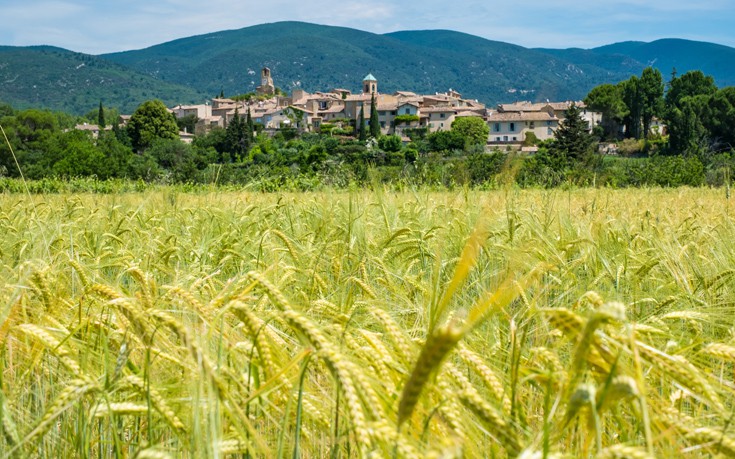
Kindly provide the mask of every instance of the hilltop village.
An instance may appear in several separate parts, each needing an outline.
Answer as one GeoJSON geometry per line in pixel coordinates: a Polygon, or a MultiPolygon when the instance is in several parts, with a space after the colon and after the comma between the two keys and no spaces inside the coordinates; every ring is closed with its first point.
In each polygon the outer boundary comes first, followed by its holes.
{"type": "MultiPolygon", "coordinates": [[[[480,117],[487,123],[489,128],[488,145],[519,148],[530,132],[539,140],[549,140],[564,119],[566,111],[573,102],[582,109],[582,115],[591,128],[601,123],[601,113],[586,110],[584,103],[579,101],[532,103],[527,101],[501,104],[491,109],[476,100],[466,99],[457,91],[450,89],[444,93],[422,95],[409,91],[397,91],[391,94],[380,93],[378,79],[370,73],[363,78],[361,93],[355,94],[346,89],[333,89],[327,92],[308,93],[302,89],[295,89],[289,97],[277,94],[270,68],[263,68],[261,72],[261,84],[257,87],[256,96],[248,100],[237,101],[229,98],[215,98],[209,103],[197,105],[179,105],[170,109],[177,118],[194,116],[198,119],[194,134],[202,135],[217,127],[225,128],[235,116],[245,117],[249,112],[254,123],[259,123],[268,131],[274,131],[286,126],[295,128],[302,132],[320,132],[323,126],[347,126],[356,122],[362,112],[365,118],[369,118],[373,102],[376,106],[382,133],[399,135],[407,141],[407,131],[419,128],[432,132],[449,130],[454,120],[461,117],[480,117]]],[[[182,133],[182,139],[189,140],[191,133],[182,133]]]]}

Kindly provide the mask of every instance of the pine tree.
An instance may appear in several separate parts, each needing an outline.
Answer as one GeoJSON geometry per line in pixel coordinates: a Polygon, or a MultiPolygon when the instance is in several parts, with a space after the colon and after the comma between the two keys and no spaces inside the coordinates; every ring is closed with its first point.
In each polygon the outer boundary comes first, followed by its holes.
{"type": "Polygon", "coordinates": [[[566,112],[566,117],[554,134],[554,140],[550,149],[552,154],[558,159],[560,163],[568,166],[591,165],[594,159],[594,138],[589,132],[589,124],[582,116],[581,109],[572,103],[570,107],[566,112]]]}
{"type": "MultiPolygon", "coordinates": [[[[243,158],[249,149],[249,142],[247,141],[246,124],[240,115],[238,110],[236,107],[235,113],[226,128],[225,141],[227,147],[226,150],[231,156],[230,160],[233,160],[237,158],[243,158]]],[[[227,158],[223,158],[223,160],[227,160],[227,158]]]]}
{"type": "Polygon", "coordinates": [[[98,115],[98,126],[100,130],[104,129],[106,126],[104,111],[102,103],[102,101],[100,101],[98,115]]]}
{"type": "Polygon", "coordinates": [[[381,128],[379,123],[379,119],[376,101],[374,92],[371,97],[371,111],[369,125],[370,131],[370,135],[374,138],[379,138],[381,134],[381,128]]]}
{"type": "Polygon", "coordinates": [[[366,125],[364,113],[364,103],[362,103],[361,106],[358,120],[359,138],[360,141],[365,141],[367,138],[366,125]]]}

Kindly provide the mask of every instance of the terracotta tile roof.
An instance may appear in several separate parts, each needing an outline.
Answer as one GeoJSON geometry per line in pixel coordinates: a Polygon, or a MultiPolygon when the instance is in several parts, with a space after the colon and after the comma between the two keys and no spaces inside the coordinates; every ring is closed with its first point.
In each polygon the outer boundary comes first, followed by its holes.
{"type": "Polygon", "coordinates": [[[457,107],[447,106],[430,106],[428,107],[423,107],[419,110],[423,113],[457,113],[457,107]]]}
{"type": "Polygon", "coordinates": [[[346,97],[346,98],[341,100],[352,101],[368,101],[368,103],[371,99],[371,95],[367,94],[351,94],[346,97]]]}
{"type": "Polygon", "coordinates": [[[482,115],[474,111],[473,111],[465,110],[467,111],[462,111],[456,114],[456,117],[482,117],[482,115]]]}
{"type": "Polygon", "coordinates": [[[492,112],[487,118],[487,122],[492,122],[513,121],[517,122],[530,121],[560,121],[557,117],[544,111],[531,111],[529,112],[492,112]]]}
{"type": "Polygon", "coordinates": [[[324,110],[318,110],[318,113],[338,113],[343,111],[344,110],[344,106],[340,105],[332,105],[334,106],[328,108],[324,110]]]}

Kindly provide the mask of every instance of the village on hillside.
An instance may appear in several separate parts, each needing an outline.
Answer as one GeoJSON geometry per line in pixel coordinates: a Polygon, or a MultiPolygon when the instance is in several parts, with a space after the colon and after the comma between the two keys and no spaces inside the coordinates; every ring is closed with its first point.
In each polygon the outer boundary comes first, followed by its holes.
{"type": "MultiPolygon", "coordinates": [[[[249,113],[254,123],[262,125],[266,132],[274,132],[285,127],[294,128],[302,132],[321,132],[323,126],[354,126],[362,112],[366,119],[370,115],[372,104],[376,104],[382,133],[398,135],[409,142],[407,134],[411,129],[423,129],[429,132],[449,130],[454,120],[461,117],[480,117],[487,123],[489,130],[487,146],[533,151],[536,147],[523,145],[528,135],[539,141],[552,139],[572,102],[582,109],[582,115],[591,129],[602,122],[602,114],[587,109],[583,101],[573,101],[533,103],[528,101],[502,103],[491,109],[476,100],[463,98],[460,93],[450,88],[447,92],[423,95],[403,90],[388,94],[380,93],[378,79],[370,73],[362,80],[362,91],[358,94],[339,88],[324,92],[309,93],[302,89],[294,89],[289,97],[277,94],[270,68],[263,68],[261,72],[261,85],[257,87],[255,97],[241,101],[220,97],[200,105],[178,105],[169,109],[177,119],[189,116],[197,117],[195,132],[180,132],[181,140],[190,143],[195,135],[203,135],[216,128],[225,128],[235,116],[246,117],[249,113]]],[[[97,127],[84,125],[77,128],[92,131],[97,127]]],[[[124,125],[130,116],[121,116],[121,121],[124,125]]]]}

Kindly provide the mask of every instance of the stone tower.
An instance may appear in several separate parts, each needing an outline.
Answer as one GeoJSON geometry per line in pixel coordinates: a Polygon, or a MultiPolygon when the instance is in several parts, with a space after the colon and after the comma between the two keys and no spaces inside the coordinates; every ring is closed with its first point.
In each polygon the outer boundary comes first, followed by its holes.
{"type": "Polygon", "coordinates": [[[264,67],[261,71],[261,85],[256,88],[256,93],[260,95],[273,95],[275,92],[275,88],[271,74],[271,70],[267,67],[264,67]]]}
{"type": "Polygon", "coordinates": [[[368,94],[377,93],[378,81],[372,74],[369,74],[363,78],[363,94],[368,94]]]}

